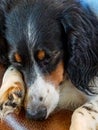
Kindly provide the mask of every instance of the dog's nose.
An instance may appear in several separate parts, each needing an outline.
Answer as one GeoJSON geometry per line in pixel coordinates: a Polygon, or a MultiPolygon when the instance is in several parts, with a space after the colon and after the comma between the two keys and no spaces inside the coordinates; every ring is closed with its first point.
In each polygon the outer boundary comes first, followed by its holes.
{"type": "Polygon", "coordinates": [[[47,112],[47,108],[45,106],[41,106],[39,107],[35,110],[29,111],[31,112],[27,111],[27,117],[31,119],[38,120],[44,120],[46,118],[47,112]]]}

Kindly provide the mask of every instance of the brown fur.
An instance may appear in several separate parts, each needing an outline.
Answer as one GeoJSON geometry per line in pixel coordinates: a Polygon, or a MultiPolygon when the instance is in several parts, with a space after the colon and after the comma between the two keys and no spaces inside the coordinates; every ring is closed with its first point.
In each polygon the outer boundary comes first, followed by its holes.
{"type": "Polygon", "coordinates": [[[22,62],[21,56],[17,53],[15,53],[15,58],[16,62],[22,62]]]}
{"type": "Polygon", "coordinates": [[[46,80],[50,81],[54,84],[56,85],[54,86],[57,86],[63,81],[64,77],[63,78],[64,74],[64,66],[63,62],[60,62],[57,66],[56,68],[50,75],[45,77],[46,79],[46,80]]]}

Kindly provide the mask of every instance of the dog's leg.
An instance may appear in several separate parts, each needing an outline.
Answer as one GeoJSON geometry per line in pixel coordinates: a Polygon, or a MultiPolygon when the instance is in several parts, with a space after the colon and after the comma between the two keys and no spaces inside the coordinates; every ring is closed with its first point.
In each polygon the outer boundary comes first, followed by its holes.
{"type": "Polygon", "coordinates": [[[84,105],[77,109],[75,111],[72,116],[72,122],[70,128],[70,130],[97,130],[98,128],[98,97],[97,95],[94,99],[89,102],[84,104],[84,105]]]}
{"type": "Polygon", "coordinates": [[[19,71],[15,69],[15,68],[11,66],[11,67],[8,68],[4,75],[2,83],[0,90],[0,118],[4,118],[7,114],[14,112],[19,112],[19,111],[21,107],[25,92],[24,85],[24,83],[22,79],[22,76],[19,71]]]}

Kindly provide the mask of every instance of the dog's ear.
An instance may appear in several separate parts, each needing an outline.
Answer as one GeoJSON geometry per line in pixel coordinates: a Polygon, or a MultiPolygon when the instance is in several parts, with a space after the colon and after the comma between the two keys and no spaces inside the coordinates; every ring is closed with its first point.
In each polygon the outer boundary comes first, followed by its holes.
{"type": "Polygon", "coordinates": [[[5,23],[6,15],[6,11],[8,11],[7,7],[8,9],[7,5],[8,7],[8,1],[10,0],[6,1],[8,0],[1,0],[0,3],[0,64],[7,65],[8,63],[8,45],[6,41],[5,34],[5,28],[6,30],[5,23]]]}
{"type": "Polygon", "coordinates": [[[86,10],[80,7],[73,5],[68,8],[67,6],[67,10],[63,11],[63,14],[61,19],[61,23],[63,27],[64,31],[63,39],[64,38],[66,38],[64,42],[64,49],[67,50],[67,55],[65,67],[71,80],[76,87],[88,94],[94,93],[93,92],[93,87],[89,85],[90,80],[92,80],[95,75],[96,77],[97,73],[98,54],[98,23],[96,22],[97,20],[95,16],[93,14],[89,9],[86,9],[86,10]]]}
{"type": "Polygon", "coordinates": [[[6,18],[7,18],[9,13],[13,10],[18,3],[21,5],[23,1],[19,0],[0,0],[0,64],[2,64],[8,66],[9,65],[8,54],[9,48],[8,43],[7,43],[5,34],[6,28],[6,18]]]}

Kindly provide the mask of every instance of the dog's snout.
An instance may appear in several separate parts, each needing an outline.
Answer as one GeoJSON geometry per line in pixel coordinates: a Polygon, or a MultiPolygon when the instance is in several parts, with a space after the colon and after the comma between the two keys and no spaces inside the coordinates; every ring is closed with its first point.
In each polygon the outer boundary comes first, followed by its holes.
{"type": "Polygon", "coordinates": [[[44,120],[46,118],[47,114],[47,108],[45,106],[41,106],[39,107],[35,110],[27,111],[27,117],[31,119],[38,120],[44,120]]]}

